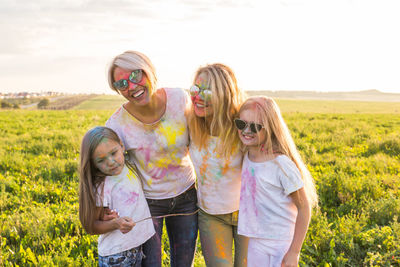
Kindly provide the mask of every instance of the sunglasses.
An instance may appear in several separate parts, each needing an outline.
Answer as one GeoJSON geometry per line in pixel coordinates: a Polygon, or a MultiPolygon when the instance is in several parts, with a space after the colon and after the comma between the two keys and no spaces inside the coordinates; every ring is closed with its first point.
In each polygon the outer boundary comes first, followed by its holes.
{"type": "Polygon", "coordinates": [[[249,126],[252,133],[258,134],[257,133],[263,128],[265,128],[260,124],[258,124],[253,122],[249,123],[246,121],[239,119],[235,119],[234,121],[235,125],[238,130],[244,130],[249,126]]]}
{"type": "Polygon", "coordinates": [[[190,89],[190,94],[193,98],[194,97],[198,95],[199,95],[203,101],[211,101],[212,91],[210,89],[200,88],[196,85],[192,85],[190,89]]]}
{"type": "MultiPolygon", "coordinates": [[[[135,84],[137,84],[141,82],[143,78],[143,71],[140,69],[136,70],[133,70],[130,75],[128,79],[129,79],[129,81],[135,84]]],[[[129,83],[127,79],[123,79],[113,82],[113,84],[114,88],[120,91],[124,91],[129,87],[129,83]]]]}

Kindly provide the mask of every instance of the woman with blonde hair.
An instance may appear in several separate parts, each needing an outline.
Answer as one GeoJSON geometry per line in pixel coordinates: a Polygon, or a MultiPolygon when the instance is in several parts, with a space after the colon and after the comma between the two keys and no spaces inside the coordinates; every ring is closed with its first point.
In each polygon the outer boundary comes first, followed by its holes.
{"type": "Polygon", "coordinates": [[[236,78],[231,68],[222,64],[212,64],[199,68],[196,72],[193,85],[190,90],[193,105],[189,116],[190,142],[190,155],[196,170],[198,195],[200,240],[205,261],[207,266],[233,266],[232,251],[233,241],[235,247],[234,266],[246,266],[247,244],[247,238],[237,234],[237,225],[240,191],[240,182],[242,158],[242,154],[239,149],[239,138],[233,122],[244,99],[244,94],[238,87],[236,78]]]}
{"type": "Polygon", "coordinates": [[[248,266],[256,266],[281,267],[298,266],[300,252],[308,227],[311,215],[311,208],[317,205],[318,198],[313,180],[300,155],[280,112],[279,108],[273,99],[264,96],[248,98],[240,108],[239,117],[234,120],[241,140],[246,150],[244,157],[242,169],[242,179],[239,214],[239,234],[249,237],[248,256],[248,266]]]}
{"type": "Polygon", "coordinates": [[[156,234],[143,245],[143,251],[146,257],[143,262],[143,266],[161,266],[161,239],[164,219],[170,243],[170,256],[171,266],[177,266],[182,267],[191,266],[194,258],[198,228],[197,219],[197,199],[195,185],[195,174],[189,155],[189,133],[187,129],[186,112],[190,104],[189,96],[182,89],[174,88],[164,88],[156,89],[156,80],[155,69],[148,57],[136,51],[127,51],[113,58],[108,74],[109,86],[128,100],[107,120],[106,125],[114,130],[120,137],[127,151],[133,159],[142,175],[143,188],[149,207],[153,220],[156,234]]]}

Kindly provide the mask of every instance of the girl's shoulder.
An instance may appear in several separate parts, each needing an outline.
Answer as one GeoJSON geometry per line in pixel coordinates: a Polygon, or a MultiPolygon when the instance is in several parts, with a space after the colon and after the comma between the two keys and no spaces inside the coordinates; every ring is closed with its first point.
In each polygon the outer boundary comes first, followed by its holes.
{"type": "Polygon", "coordinates": [[[301,174],[295,163],[287,156],[285,155],[279,155],[275,160],[278,166],[278,177],[287,195],[299,189],[304,186],[304,184],[302,180],[301,174]]]}
{"type": "Polygon", "coordinates": [[[280,172],[284,174],[284,176],[300,176],[300,172],[296,165],[294,161],[287,156],[285,155],[279,155],[275,158],[274,162],[279,166],[280,172]]]}

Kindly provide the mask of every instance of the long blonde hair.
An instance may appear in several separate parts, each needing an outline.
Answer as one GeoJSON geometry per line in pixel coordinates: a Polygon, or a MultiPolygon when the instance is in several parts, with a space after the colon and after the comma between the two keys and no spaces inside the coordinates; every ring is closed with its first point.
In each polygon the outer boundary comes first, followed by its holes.
{"type": "Polygon", "coordinates": [[[233,120],[238,113],[239,109],[245,98],[245,93],[238,87],[235,75],[231,68],[221,63],[215,63],[199,68],[195,74],[194,81],[202,74],[206,76],[207,86],[212,92],[211,102],[213,111],[211,123],[208,125],[205,118],[196,116],[193,105],[189,114],[189,125],[191,140],[195,145],[201,149],[206,146],[210,135],[219,137],[220,141],[218,148],[218,152],[225,156],[229,155],[238,147],[239,143],[238,134],[233,124],[233,120]]]}
{"type": "MultiPolygon", "coordinates": [[[[112,129],[105,127],[99,126],[91,129],[86,133],[82,140],[80,152],[80,167],[79,172],[80,172],[79,195],[79,218],[84,229],[89,233],[93,233],[93,223],[96,219],[96,202],[97,194],[103,191],[104,182],[106,175],[101,172],[95,165],[92,158],[94,151],[103,139],[109,139],[121,144],[121,142],[117,134],[112,129]]],[[[135,164],[129,162],[125,158],[125,163],[134,173],[140,177],[140,174],[135,164]]]]}
{"type": "Polygon", "coordinates": [[[301,174],[302,179],[304,183],[304,187],[306,194],[311,206],[318,206],[318,197],[313,178],[305,165],[299,153],[288,128],[282,116],[279,108],[275,101],[272,98],[264,96],[254,96],[256,97],[251,97],[246,100],[241,107],[239,113],[245,110],[254,110],[256,113],[256,118],[261,121],[266,133],[265,141],[260,146],[260,150],[266,153],[271,154],[275,152],[285,155],[291,159],[295,163],[301,174]]]}

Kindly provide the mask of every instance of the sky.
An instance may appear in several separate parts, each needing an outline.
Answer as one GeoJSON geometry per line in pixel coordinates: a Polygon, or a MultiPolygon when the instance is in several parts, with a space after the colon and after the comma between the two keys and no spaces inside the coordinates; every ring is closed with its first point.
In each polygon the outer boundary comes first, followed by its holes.
{"type": "Polygon", "coordinates": [[[108,65],[113,57],[127,50],[137,50],[147,55],[155,65],[159,81],[157,87],[190,87],[196,69],[207,64],[219,62],[230,66],[235,72],[240,87],[245,90],[262,90],[341,91],[355,91],[375,89],[385,92],[400,93],[400,1],[394,0],[165,0],[0,0],[0,92],[32,92],[53,91],[75,93],[114,93],[108,86],[106,76],[108,65]]]}

